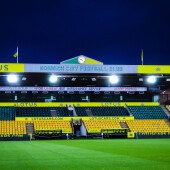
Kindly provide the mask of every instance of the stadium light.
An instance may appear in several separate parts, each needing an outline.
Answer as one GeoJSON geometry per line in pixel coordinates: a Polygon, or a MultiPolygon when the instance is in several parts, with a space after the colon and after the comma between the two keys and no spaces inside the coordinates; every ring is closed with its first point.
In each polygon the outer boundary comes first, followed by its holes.
{"type": "Polygon", "coordinates": [[[91,78],[92,81],[96,81],[96,78],[91,78]]]}
{"type": "Polygon", "coordinates": [[[57,76],[53,75],[52,74],[49,78],[50,83],[54,83],[57,82],[58,78],[57,76]]]}
{"type": "Polygon", "coordinates": [[[8,75],[7,77],[7,81],[10,83],[17,83],[18,81],[18,76],[16,75],[8,75]]]}
{"type": "Polygon", "coordinates": [[[75,81],[76,81],[76,78],[73,78],[70,80],[75,81]]]}
{"type": "Polygon", "coordinates": [[[157,80],[155,76],[151,76],[147,78],[147,82],[152,84],[156,83],[157,80]]]}
{"type": "Polygon", "coordinates": [[[109,79],[112,84],[114,84],[118,83],[119,79],[118,76],[114,75],[116,76],[110,76],[110,78],[109,79]]]}

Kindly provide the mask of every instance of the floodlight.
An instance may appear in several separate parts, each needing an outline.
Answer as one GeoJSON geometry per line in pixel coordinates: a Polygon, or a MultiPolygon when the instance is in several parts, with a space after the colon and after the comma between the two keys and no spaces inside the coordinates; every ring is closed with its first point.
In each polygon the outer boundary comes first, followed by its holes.
{"type": "Polygon", "coordinates": [[[17,83],[18,81],[18,76],[16,75],[8,75],[7,77],[7,81],[10,83],[17,83]]]}
{"type": "Polygon", "coordinates": [[[96,81],[96,78],[93,78],[90,80],[95,81],[96,81]]]}
{"type": "Polygon", "coordinates": [[[155,76],[151,76],[147,78],[147,82],[152,84],[156,83],[156,79],[157,80],[155,76]]]}
{"type": "Polygon", "coordinates": [[[53,83],[57,82],[58,78],[56,77],[58,76],[52,75],[49,77],[49,81],[52,83],[53,83]]]}
{"type": "Polygon", "coordinates": [[[110,78],[109,79],[112,84],[114,84],[118,83],[119,79],[118,76],[114,75],[116,76],[110,76],[110,78]]]}
{"type": "Polygon", "coordinates": [[[70,80],[75,81],[76,81],[76,78],[73,78],[70,80]]]}

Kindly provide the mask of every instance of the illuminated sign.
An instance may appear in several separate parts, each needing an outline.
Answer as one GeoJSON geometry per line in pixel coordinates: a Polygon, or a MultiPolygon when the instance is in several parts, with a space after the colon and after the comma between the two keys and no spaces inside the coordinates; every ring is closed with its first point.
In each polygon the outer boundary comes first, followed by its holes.
{"type": "Polygon", "coordinates": [[[0,89],[0,91],[68,91],[66,92],[73,91],[119,91],[119,92],[123,91],[127,92],[125,91],[139,91],[137,92],[142,91],[147,91],[147,87],[13,87],[1,86],[0,89]]]}

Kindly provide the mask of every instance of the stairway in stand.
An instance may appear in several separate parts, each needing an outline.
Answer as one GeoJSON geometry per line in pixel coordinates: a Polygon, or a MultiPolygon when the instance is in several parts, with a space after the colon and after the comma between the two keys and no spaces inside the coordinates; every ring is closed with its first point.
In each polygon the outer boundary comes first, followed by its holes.
{"type": "Polygon", "coordinates": [[[58,117],[57,114],[56,110],[50,110],[51,114],[51,117],[58,117]]]}
{"type": "Polygon", "coordinates": [[[91,110],[89,109],[84,110],[86,111],[88,117],[89,115],[89,117],[93,116],[93,114],[91,110]]]}
{"type": "Polygon", "coordinates": [[[161,105],[161,107],[168,117],[169,119],[170,117],[170,113],[168,109],[167,109],[165,105],[161,105]]]}
{"type": "MultiPolygon", "coordinates": [[[[34,135],[34,124],[32,123],[27,123],[26,126],[26,133],[29,134],[30,134],[34,135]]],[[[34,136],[33,137],[34,139],[34,136]]]]}
{"type": "Polygon", "coordinates": [[[127,132],[130,132],[130,130],[126,122],[121,122],[120,124],[122,128],[128,128],[127,132]]]}
{"type": "Polygon", "coordinates": [[[164,119],[168,126],[170,127],[170,121],[168,119],[164,119]]]}

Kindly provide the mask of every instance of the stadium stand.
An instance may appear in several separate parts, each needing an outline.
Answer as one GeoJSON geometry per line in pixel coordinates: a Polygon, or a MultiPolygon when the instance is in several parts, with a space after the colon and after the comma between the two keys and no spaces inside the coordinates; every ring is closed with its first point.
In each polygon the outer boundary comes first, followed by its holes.
{"type": "Polygon", "coordinates": [[[123,107],[75,107],[76,112],[78,116],[87,116],[87,112],[90,111],[91,111],[92,115],[95,116],[129,116],[129,114],[127,110],[123,107]]]}
{"type": "Polygon", "coordinates": [[[84,120],[84,123],[86,127],[87,131],[91,129],[102,129],[109,128],[107,129],[114,128],[123,128],[120,125],[121,122],[127,123],[128,127],[130,128],[131,132],[170,132],[170,128],[167,124],[163,119],[159,120],[128,120],[124,121],[114,120],[84,120]]]}
{"type": "Polygon", "coordinates": [[[136,119],[167,119],[168,117],[160,106],[128,106],[128,108],[132,114],[135,118],[136,119]]]}
{"type": "Polygon", "coordinates": [[[31,124],[30,123],[34,124],[34,131],[41,129],[59,129],[63,130],[63,134],[66,131],[70,131],[68,132],[72,133],[72,128],[70,122],[66,120],[67,121],[58,120],[56,121],[0,121],[0,134],[13,134],[11,135],[20,134],[26,134],[26,125],[27,123],[31,124]]]}
{"type": "Polygon", "coordinates": [[[98,129],[113,128],[121,128],[119,121],[113,120],[85,120],[83,121],[86,127],[87,131],[91,129],[98,129]]]}
{"type": "Polygon", "coordinates": [[[4,121],[9,120],[15,120],[15,108],[13,107],[6,107],[0,106],[0,120],[6,120],[4,121]]]}
{"type": "Polygon", "coordinates": [[[0,134],[8,134],[6,135],[11,134],[13,135],[18,134],[26,134],[26,127],[25,122],[21,121],[0,121],[0,134]]]}
{"type": "MultiPolygon", "coordinates": [[[[129,128],[131,132],[170,132],[170,128],[166,122],[167,116],[161,107],[157,105],[151,104],[151,106],[145,105],[147,106],[142,106],[138,103],[131,103],[127,106],[128,110],[123,106],[125,105],[117,106],[100,106],[96,104],[90,103],[87,107],[84,102],[82,107],[75,107],[75,110],[78,116],[87,117],[112,116],[110,117],[116,116],[120,117],[126,116],[130,116],[128,111],[134,116],[135,120],[93,120],[85,119],[83,120],[85,127],[87,131],[95,129],[112,129],[116,128],[120,129],[125,127],[122,127],[122,123],[126,124],[128,128],[129,128]]],[[[69,115],[73,115],[72,111],[67,110],[67,107],[45,106],[37,107],[24,107],[2,106],[0,108],[0,134],[7,134],[5,135],[12,134],[16,135],[19,134],[27,134],[27,128],[28,124],[32,124],[34,128],[34,132],[37,130],[49,130],[60,129],[64,133],[73,133],[74,127],[72,130],[71,118],[68,120],[41,120],[27,121],[29,120],[23,121],[14,121],[16,117],[69,117],[69,115]]],[[[170,106],[165,106],[169,109],[170,109],[170,106]]],[[[101,133],[99,131],[95,133],[101,133]]]]}
{"type": "Polygon", "coordinates": [[[69,116],[67,111],[66,107],[17,107],[16,112],[16,116],[19,117],[51,117],[52,115],[53,110],[55,113],[55,117],[59,116],[66,117],[64,116],[69,116]]]}
{"type": "Polygon", "coordinates": [[[164,120],[163,119],[161,120],[130,120],[126,121],[127,124],[132,132],[170,132],[170,128],[164,120]]]}
{"type": "Polygon", "coordinates": [[[69,130],[72,134],[72,128],[70,122],[66,120],[67,121],[60,120],[62,121],[59,120],[55,121],[35,121],[30,123],[34,123],[34,129],[35,131],[41,129],[62,129],[63,131],[65,130],[69,130]]]}

